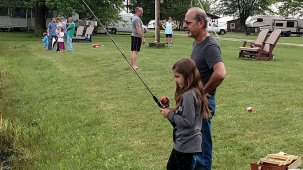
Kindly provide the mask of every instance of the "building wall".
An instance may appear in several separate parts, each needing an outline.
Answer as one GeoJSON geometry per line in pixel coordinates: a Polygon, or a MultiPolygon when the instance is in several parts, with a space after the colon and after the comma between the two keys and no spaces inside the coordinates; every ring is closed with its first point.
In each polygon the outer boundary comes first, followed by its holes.
{"type": "Polygon", "coordinates": [[[227,21],[227,31],[230,32],[242,32],[241,28],[240,19],[234,19],[236,20],[227,21]]]}

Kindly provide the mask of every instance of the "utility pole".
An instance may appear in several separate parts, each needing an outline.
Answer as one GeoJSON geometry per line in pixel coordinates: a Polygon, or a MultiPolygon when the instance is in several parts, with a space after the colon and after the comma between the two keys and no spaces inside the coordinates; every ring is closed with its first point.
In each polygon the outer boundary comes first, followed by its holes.
{"type": "Polygon", "coordinates": [[[155,42],[160,42],[160,0],[155,0],[155,42]]]}
{"type": "Polygon", "coordinates": [[[165,44],[164,43],[160,43],[160,25],[161,27],[160,18],[160,3],[163,3],[163,0],[155,0],[155,38],[154,42],[149,43],[150,48],[151,47],[155,47],[160,48],[165,47],[165,44]]]}
{"type": "Polygon", "coordinates": [[[127,13],[129,13],[129,0],[127,0],[126,3],[127,13]]]}

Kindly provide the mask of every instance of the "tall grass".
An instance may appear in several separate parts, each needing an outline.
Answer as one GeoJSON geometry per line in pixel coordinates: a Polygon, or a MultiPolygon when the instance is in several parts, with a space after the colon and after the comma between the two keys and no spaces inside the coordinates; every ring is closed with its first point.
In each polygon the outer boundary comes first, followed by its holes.
{"type": "Polygon", "coordinates": [[[28,162],[26,162],[29,156],[29,153],[24,149],[22,145],[23,143],[22,136],[22,132],[21,128],[17,127],[14,125],[8,120],[2,118],[2,115],[0,118],[0,169],[18,169],[26,167],[27,163],[28,162]]]}
{"type": "MultiPolygon", "coordinates": [[[[10,96],[7,101],[8,108],[3,113],[4,117],[19,125],[29,162],[26,166],[31,169],[165,169],[166,161],[172,148],[171,133],[171,128],[168,122],[163,118],[148,92],[132,71],[108,38],[104,35],[93,36],[93,41],[103,44],[101,48],[92,48],[90,43],[74,43],[75,52],[71,53],[63,53],[49,52],[42,48],[41,40],[24,33],[0,33],[0,65],[2,70],[7,70],[7,76],[11,85],[6,87],[10,92],[10,96]]],[[[249,169],[249,163],[256,161],[270,153],[282,151],[302,156],[303,147],[302,120],[302,97],[300,93],[303,89],[302,76],[303,67],[302,48],[278,45],[275,49],[275,61],[250,61],[238,59],[238,48],[243,43],[239,42],[220,41],[222,51],[228,75],[218,90],[217,95],[217,111],[212,123],[213,130],[214,156],[213,169],[249,169]],[[254,112],[250,113],[246,112],[247,106],[253,106],[254,112]]],[[[171,67],[177,60],[190,56],[192,40],[183,35],[174,36],[174,47],[170,49],[155,49],[143,46],[138,58],[139,74],[158,98],[164,95],[169,96],[173,105],[174,82],[171,73],[171,67]]],[[[130,38],[128,34],[118,34],[113,37],[127,57],[129,53],[130,38]]],[[[149,32],[146,36],[148,42],[153,41],[153,34],[149,32]]]]}

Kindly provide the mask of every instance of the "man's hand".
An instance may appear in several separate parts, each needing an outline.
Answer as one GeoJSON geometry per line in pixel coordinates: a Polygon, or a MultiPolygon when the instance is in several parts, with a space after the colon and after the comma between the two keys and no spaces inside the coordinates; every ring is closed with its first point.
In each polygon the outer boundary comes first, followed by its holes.
{"type": "Polygon", "coordinates": [[[143,36],[142,41],[143,46],[145,43],[145,38],[143,36]]]}

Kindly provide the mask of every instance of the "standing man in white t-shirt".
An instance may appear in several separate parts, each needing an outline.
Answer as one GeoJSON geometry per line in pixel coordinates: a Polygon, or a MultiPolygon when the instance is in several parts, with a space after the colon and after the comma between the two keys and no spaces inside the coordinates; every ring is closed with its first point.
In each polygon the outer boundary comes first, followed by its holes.
{"type": "Polygon", "coordinates": [[[136,70],[138,69],[137,62],[137,57],[139,50],[140,52],[141,44],[145,43],[143,27],[142,21],[140,17],[142,17],[143,13],[143,11],[142,7],[136,7],[135,10],[135,15],[132,19],[132,25],[131,44],[131,52],[130,56],[131,66],[136,70]]]}

